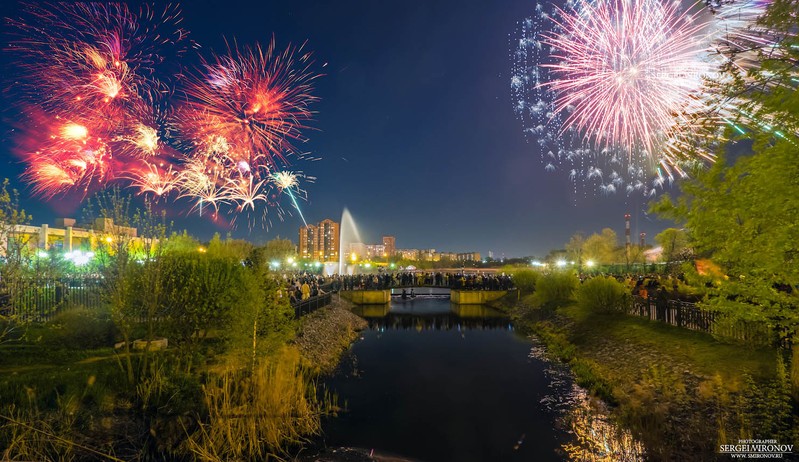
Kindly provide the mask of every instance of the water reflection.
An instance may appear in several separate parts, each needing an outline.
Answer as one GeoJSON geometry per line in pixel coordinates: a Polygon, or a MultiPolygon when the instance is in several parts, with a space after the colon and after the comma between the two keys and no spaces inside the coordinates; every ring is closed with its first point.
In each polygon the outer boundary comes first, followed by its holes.
{"type": "Polygon", "coordinates": [[[353,312],[369,322],[369,329],[378,331],[393,330],[441,330],[445,331],[452,330],[462,331],[477,330],[492,330],[499,329],[512,331],[513,327],[509,319],[504,313],[483,305],[460,305],[428,300],[416,300],[382,305],[364,305],[352,308],[353,312]]]}
{"type": "Polygon", "coordinates": [[[326,423],[322,446],[338,448],[368,448],[417,460],[500,461],[624,460],[631,461],[643,460],[643,449],[627,434],[618,431],[600,408],[593,406],[585,391],[576,386],[567,367],[547,360],[541,345],[515,332],[509,317],[486,306],[450,304],[448,300],[417,299],[412,301],[393,301],[391,305],[361,306],[352,310],[368,321],[370,326],[341,362],[338,373],[325,381],[326,388],[337,394],[347,410],[326,423]]]}
{"type": "Polygon", "coordinates": [[[569,431],[573,437],[560,446],[565,458],[570,461],[623,462],[636,462],[645,460],[645,450],[642,444],[633,437],[629,431],[621,428],[612,421],[604,404],[591,397],[584,389],[573,382],[573,375],[565,365],[547,360],[545,347],[534,337],[529,357],[544,360],[547,365],[544,372],[549,379],[550,392],[540,402],[557,416],[559,426],[569,431]]]}

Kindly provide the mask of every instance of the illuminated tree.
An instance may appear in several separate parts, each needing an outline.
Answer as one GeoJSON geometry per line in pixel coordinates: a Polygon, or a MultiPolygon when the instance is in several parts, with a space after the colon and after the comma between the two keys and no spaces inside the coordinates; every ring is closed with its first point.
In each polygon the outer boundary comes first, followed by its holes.
{"type": "Polygon", "coordinates": [[[799,163],[797,159],[799,140],[799,93],[797,89],[799,70],[799,40],[796,34],[799,12],[799,0],[775,0],[757,25],[776,39],[767,45],[736,50],[736,56],[757,61],[745,70],[729,65],[712,88],[719,92],[719,98],[746,98],[740,113],[763,123],[760,128],[739,136],[749,141],[737,145],[752,149],[743,156],[720,152],[719,161],[706,171],[697,171],[695,177],[682,183],[680,196],[676,198],[665,197],[653,207],[656,212],[686,225],[692,246],[699,257],[711,258],[729,278],[718,286],[719,296],[708,301],[717,309],[724,310],[742,319],[761,319],[774,326],[794,326],[799,319],[799,223],[799,163]]]}

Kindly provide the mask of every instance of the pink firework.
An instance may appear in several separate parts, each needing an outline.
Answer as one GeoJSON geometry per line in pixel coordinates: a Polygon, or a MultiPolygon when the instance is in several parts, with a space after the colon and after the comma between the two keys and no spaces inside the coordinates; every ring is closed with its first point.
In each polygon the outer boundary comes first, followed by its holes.
{"type": "Polygon", "coordinates": [[[701,86],[701,80],[708,70],[700,43],[703,25],[687,12],[680,12],[678,2],[665,3],[660,0],[599,0],[595,3],[583,2],[580,10],[560,11],[559,31],[548,35],[544,41],[553,48],[556,62],[548,65],[555,78],[546,84],[556,93],[555,110],[564,117],[563,128],[574,128],[583,134],[584,139],[599,146],[615,146],[626,150],[630,154],[642,148],[652,156],[658,156],[659,140],[675,138],[674,130],[692,132],[691,123],[675,123],[681,115],[695,113],[698,100],[692,96],[701,86]]]}
{"type": "Polygon", "coordinates": [[[254,175],[264,178],[281,163],[286,162],[285,153],[294,153],[294,143],[305,141],[302,131],[313,114],[309,106],[318,99],[311,94],[313,81],[318,76],[310,71],[310,55],[301,48],[289,47],[281,53],[275,51],[275,45],[273,40],[265,51],[260,46],[239,48],[235,46],[225,55],[217,55],[203,64],[203,74],[193,76],[187,91],[189,102],[181,112],[181,135],[196,147],[211,142],[226,144],[226,153],[234,164],[244,167],[254,175]]]}

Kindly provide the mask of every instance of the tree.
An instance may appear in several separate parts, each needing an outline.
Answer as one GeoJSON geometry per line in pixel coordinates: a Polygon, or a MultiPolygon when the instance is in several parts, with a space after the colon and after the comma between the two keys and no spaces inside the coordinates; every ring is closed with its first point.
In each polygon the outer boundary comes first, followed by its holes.
{"type": "Polygon", "coordinates": [[[688,236],[684,229],[668,228],[655,236],[655,241],[662,249],[662,258],[666,263],[667,271],[670,271],[677,260],[681,260],[689,248],[688,236]]]}
{"type": "Polygon", "coordinates": [[[144,318],[147,329],[145,354],[141,364],[143,372],[147,368],[149,343],[155,337],[156,319],[162,291],[160,284],[160,258],[163,252],[167,228],[164,214],[155,214],[150,201],[144,201],[145,208],[140,210],[133,206],[131,197],[122,193],[118,187],[98,193],[87,205],[86,215],[98,237],[96,254],[98,270],[103,277],[103,291],[113,320],[122,335],[125,351],[127,379],[131,385],[136,381],[131,358],[130,343],[133,330],[140,319],[144,318]]]}
{"type": "Polygon", "coordinates": [[[5,178],[0,189],[0,294],[5,294],[8,302],[14,308],[13,312],[16,313],[20,302],[19,298],[20,294],[18,289],[24,279],[28,275],[32,253],[30,248],[31,234],[20,232],[21,227],[30,223],[32,217],[20,208],[18,191],[14,189],[9,190],[9,180],[5,178]]]}
{"type": "Polygon", "coordinates": [[[291,240],[278,237],[267,242],[265,245],[254,248],[251,257],[256,266],[268,267],[273,262],[277,262],[282,265],[291,257],[296,259],[297,255],[294,243],[291,240]]]}
{"type": "Polygon", "coordinates": [[[583,264],[583,253],[586,239],[584,235],[580,232],[573,235],[568,243],[565,244],[566,255],[569,261],[575,261],[580,272],[583,264]]]}
{"type": "Polygon", "coordinates": [[[762,121],[739,137],[751,141],[751,152],[737,158],[722,150],[715,164],[705,171],[696,171],[693,178],[682,183],[680,196],[676,199],[666,196],[652,207],[657,213],[686,225],[696,256],[711,258],[729,278],[717,287],[718,294],[710,302],[716,308],[745,319],[763,319],[773,325],[795,326],[798,320],[799,291],[799,233],[799,163],[796,156],[799,143],[799,96],[795,81],[799,64],[799,39],[795,33],[799,0],[774,0],[759,23],[775,41],[774,45],[745,47],[736,52],[755,62],[748,72],[730,65],[712,87],[719,92],[719,98],[741,103],[741,112],[750,120],[762,121]]]}
{"type": "Polygon", "coordinates": [[[592,260],[598,264],[611,264],[616,262],[617,258],[617,254],[618,242],[616,232],[609,228],[604,228],[599,235],[595,233],[586,239],[583,248],[583,258],[586,260],[592,260]]]}

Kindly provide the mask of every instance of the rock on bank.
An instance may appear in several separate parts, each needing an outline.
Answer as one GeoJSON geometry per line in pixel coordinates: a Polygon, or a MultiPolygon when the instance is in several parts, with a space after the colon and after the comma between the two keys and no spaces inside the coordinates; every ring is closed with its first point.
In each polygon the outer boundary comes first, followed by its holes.
{"type": "Polygon", "coordinates": [[[367,322],[350,311],[351,303],[335,296],[331,304],[303,318],[300,330],[294,342],[304,358],[323,373],[331,373],[336,367],[342,354],[358,336],[357,332],[367,327],[367,322]]]}

